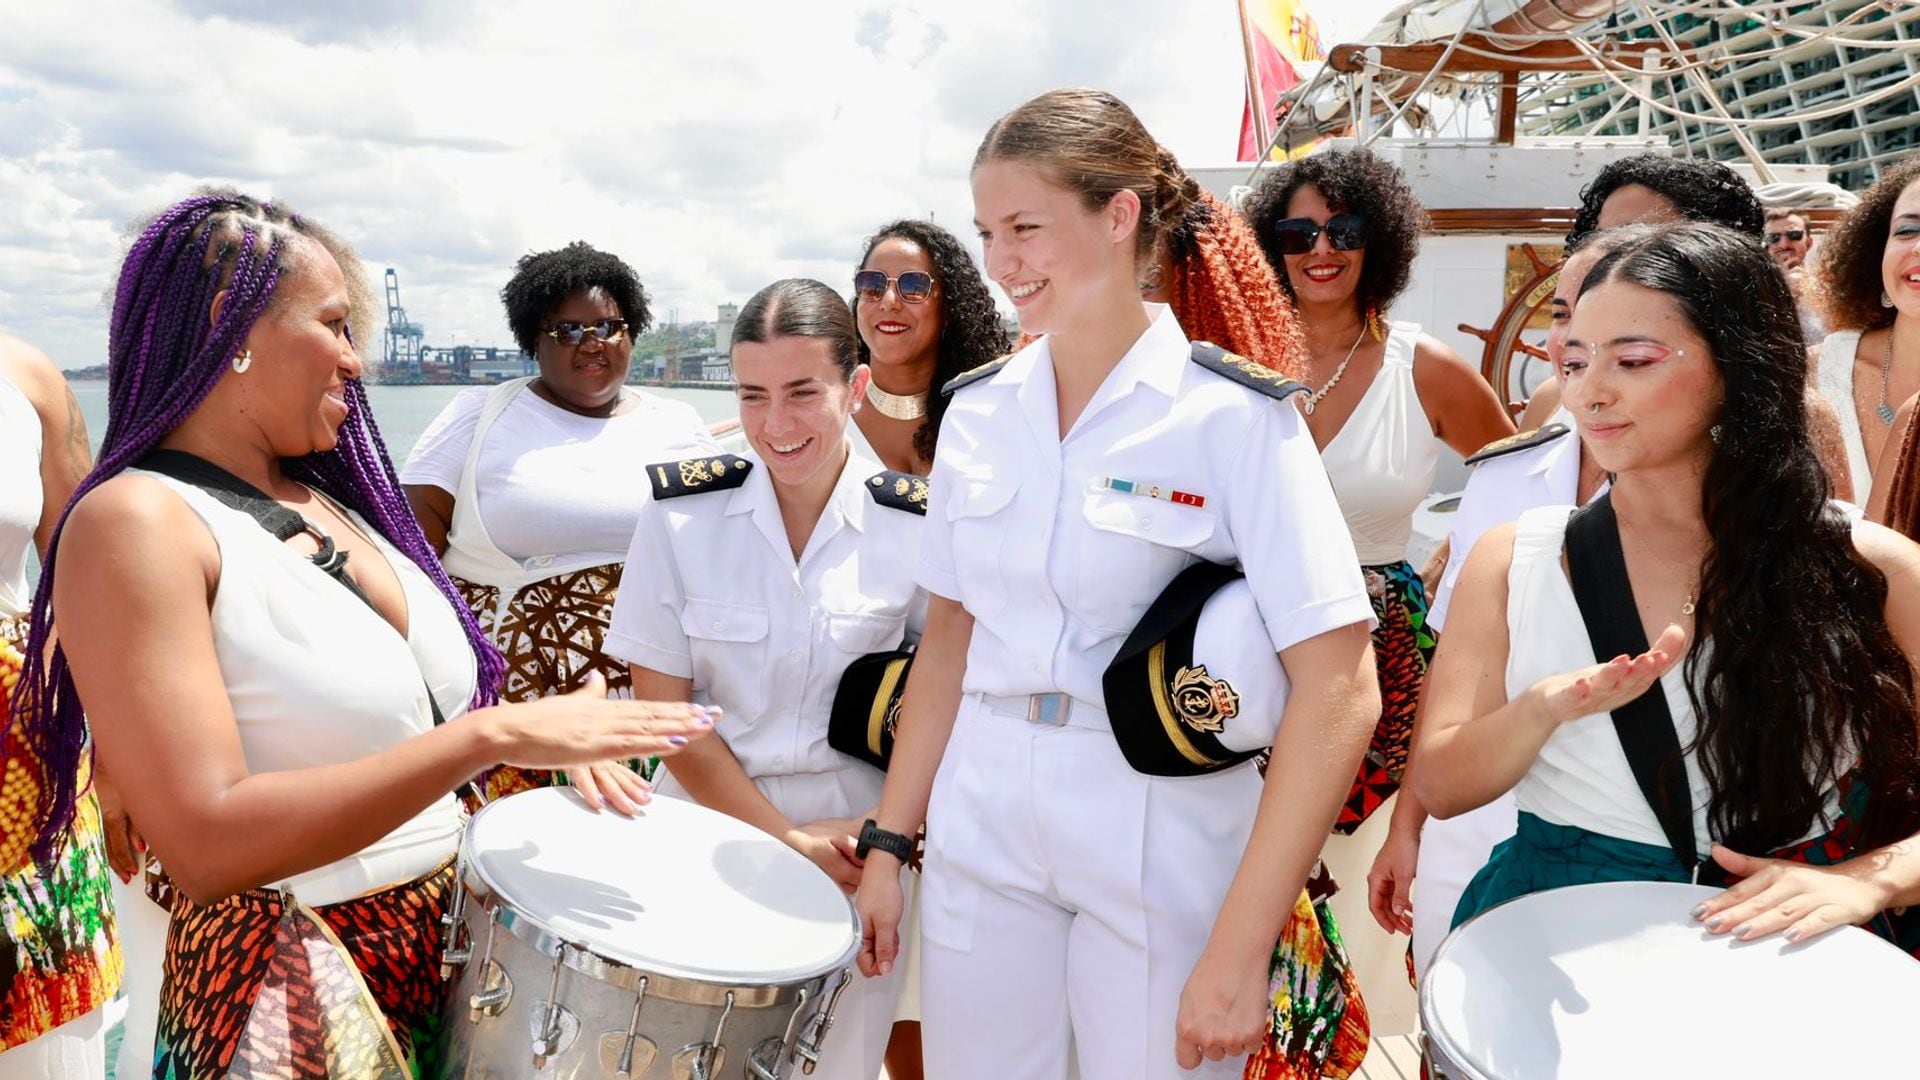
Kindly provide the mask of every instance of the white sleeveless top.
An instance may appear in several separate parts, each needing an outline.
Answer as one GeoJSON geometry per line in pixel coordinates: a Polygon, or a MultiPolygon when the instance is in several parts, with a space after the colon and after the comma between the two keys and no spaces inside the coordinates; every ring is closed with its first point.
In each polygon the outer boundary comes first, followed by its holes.
{"type": "MultiPolygon", "coordinates": [[[[1637,784],[1609,714],[1597,713],[1562,724],[1548,739],[1531,768],[1513,790],[1518,808],[1554,823],[1659,847],[1670,846],[1655,814],[1637,784]]],[[[1517,521],[1509,580],[1507,618],[1509,653],[1505,679],[1508,700],[1516,700],[1540,680],[1595,664],[1595,654],[1561,559],[1570,505],[1527,510],[1517,521]]],[[[1711,841],[1707,817],[1710,790],[1692,750],[1697,726],[1680,662],[1660,680],[1680,743],[1689,783],[1696,848],[1704,857],[1711,841]]],[[[1838,791],[1828,789],[1826,812],[1830,821],[1838,812],[1838,791]]],[[[1817,824],[1807,836],[1826,830],[1827,825],[1817,824]]]]}
{"type": "Polygon", "coordinates": [[[1856,329],[1832,333],[1822,341],[1816,374],[1816,387],[1837,413],[1852,479],[1855,504],[1864,507],[1868,503],[1873,481],[1854,397],[1854,365],[1861,335],[1856,329]]]}
{"type": "Polygon", "coordinates": [[[1414,511],[1432,487],[1441,445],[1421,404],[1413,376],[1415,343],[1420,330],[1418,324],[1391,322],[1382,365],[1349,418],[1320,454],[1362,565],[1380,565],[1403,561],[1412,532],[1414,511]]]}
{"type": "Polygon", "coordinates": [[[0,375],[0,460],[8,463],[0,471],[0,618],[24,611],[31,601],[26,579],[28,561],[43,508],[43,492],[40,469],[43,434],[40,419],[30,399],[11,381],[0,375]]]}
{"type": "MultiPolygon", "coordinates": [[[[477,684],[471,647],[450,604],[421,570],[356,515],[356,521],[388,558],[405,591],[408,615],[407,637],[298,551],[268,534],[252,517],[220,503],[196,487],[148,472],[175,490],[206,524],[220,549],[220,574],[211,612],[215,648],[248,767],[254,774],[351,762],[384,750],[433,727],[427,685],[449,720],[465,711],[477,684]]],[[[455,852],[463,824],[458,806],[450,793],[386,836],[354,855],[274,884],[313,906],[330,904],[420,876],[455,852]]]]}

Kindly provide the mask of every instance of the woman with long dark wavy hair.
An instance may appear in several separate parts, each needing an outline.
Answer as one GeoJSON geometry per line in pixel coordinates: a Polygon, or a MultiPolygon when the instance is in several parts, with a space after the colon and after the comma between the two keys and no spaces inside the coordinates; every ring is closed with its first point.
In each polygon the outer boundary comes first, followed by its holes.
{"type": "Polygon", "coordinates": [[[1896,940],[1904,931],[1880,913],[1920,895],[1902,853],[1920,826],[1914,664],[1920,645],[1920,547],[1838,509],[1809,437],[1803,401],[1807,359],[1791,290],[1756,242],[1718,226],[1686,223],[1613,251],[1587,275],[1563,353],[1565,400],[1593,457],[1616,478],[1610,492],[1570,517],[1570,507],[1542,507],[1488,533],[1470,555],[1449,617],[1449,641],[1473,642],[1471,650],[1442,645],[1432,676],[1415,786],[1433,814],[1451,817],[1514,789],[1520,826],[1469,885],[1454,921],[1534,890],[1599,881],[1746,880],[1695,910],[1710,929],[1750,939],[1783,930],[1794,941],[1845,923],[1867,923],[1896,940]],[[1672,732],[1673,750],[1625,747],[1607,714],[1628,707],[1654,719],[1639,731],[1672,732]],[[1631,761],[1658,771],[1644,794],[1631,761]],[[1586,631],[1590,619],[1608,638],[1597,647],[1586,631]]]}
{"type": "Polygon", "coordinates": [[[964,372],[989,362],[1006,351],[1010,342],[986,283],[966,249],[952,233],[929,222],[904,218],[885,225],[867,240],[854,280],[853,308],[860,333],[860,360],[873,372],[862,407],[855,415],[851,435],[866,442],[870,455],[890,469],[924,475],[930,472],[940,426],[951,397],[932,391],[964,372]]]}

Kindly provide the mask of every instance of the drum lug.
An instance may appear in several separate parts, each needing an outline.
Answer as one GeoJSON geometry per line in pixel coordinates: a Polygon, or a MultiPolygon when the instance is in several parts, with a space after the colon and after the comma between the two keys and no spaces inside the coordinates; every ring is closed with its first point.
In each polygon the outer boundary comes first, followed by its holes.
{"type": "Polygon", "coordinates": [[[546,1000],[536,1000],[530,1013],[530,1024],[532,1039],[533,1066],[536,1071],[544,1068],[550,1058],[565,1053],[579,1036],[580,1020],[565,1007],[546,1000]]]}
{"type": "Polygon", "coordinates": [[[445,929],[441,959],[441,980],[450,981],[456,968],[462,967],[472,958],[471,938],[463,945],[460,941],[465,924],[464,917],[467,894],[464,875],[465,867],[464,844],[456,862],[452,887],[453,893],[448,909],[440,918],[445,929]]]}
{"type": "Polygon", "coordinates": [[[834,1013],[843,994],[851,983],[852,977],[851,969],[842,969],[838,980],[822,1012],[816,1014],[810,1023],[811,1031],[796,1045],[795,1054],[802,1060],[802,1073],[811,1076],[817,1066],[824,1040],[834,1021],[834,1013]]]}
{"type": "Polygon", "coordinates": [[[621,1078],[646,1074],[659,1050],[655,1042],[638,1034],[638,1025],[648,985],[647,976],[640,976],[636,990],[636,998],[626,1032],[608,1031],[601,1036],[599,1045],[602,1068],[608,1075],[621,1078]]]}
{"type": "Polygon", "coordinates": [[[569,1048],[578,1035],[580,1025],[577,1017],[558,1003],[558,986],[568,946],[562,945],[555,956],[547,996],[536,1000],[529,1016],[531,1026],[533,1066],[536,1071],[544,1068],[549,1058],[564,1052],[569,1048]]]}
{"type": "Polygon", "coordinates": [[[489,959],[483,963],[480,991],[469,997],[470,1022],[478,1024],[482,1019],[499,1016],[512,999],[513,987],[511,979],[502,967],[489,959]]]}
{"type": "Polygon", "coordinates": [[[706,1042],[690,1044],[676,1053],[671,1063],[673,1080],[718,1080],[725,1066],[726,1053],[722,1043],[725,1028],[734,1004],[734,993],[728,990],[723,1009],[711,1038],[706,1042]]]}
{"type": "Polygon", "coordinates": [[[781,1052],[785,1044],[783,1040],[776,1038],[769,1038],[764,1040],[751,1051],[747,1065],[749,1080],[781,1080],[781,1052]]]}

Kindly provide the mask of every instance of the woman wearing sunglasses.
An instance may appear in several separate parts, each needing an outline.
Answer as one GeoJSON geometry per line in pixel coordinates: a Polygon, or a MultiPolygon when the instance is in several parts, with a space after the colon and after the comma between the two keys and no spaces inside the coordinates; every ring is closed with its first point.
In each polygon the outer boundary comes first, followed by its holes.
{"type": "Polygon", "coordinates": [[[1006,351],[1009,341],[991,296],[975,264],[957,238],[944,229],[922,220],[899,220],[886,225],[868,240],[854,282],[854,311],[859,329],[861,358],[873,375],[850,432],[861,450],[890,469],[924,476],[930,471],[940,423],[949,399],[930,391],[967,370],[985,364],[1006,351]]]}
{"type": "Polygon", "coordinates": [[[1403,782],[1420,688],[1435,640],[1426,622],[1427,589],[1405,557],[1415,509],[1431,488],[1443,444],[1464,456],[1515,430],[1499,399],[1473,366],[1414,324],[1388,321],[1385,314],[1409,280],[1426,214],[1396,167],[1365,150],[1335,150],[1288,163],[1268,172],[1243,209],[1294,306],[1306,340],[1308,393],[1300,401],[1358,553],[1378,620],[1373,639],[1383,707],[1365,760],[1335,830],[1354,838],[1328,844],[1328,869],[1349,886],[1334,902],[1377,1025],[1391,1032],[1413,1009],[1398,949],[1374,931],[1361,883],[1387,833],[1379,823],[1362,835],[1356,832],[1403,782]]]}
{"type": "MultiPolygon", "coordinates": [[[[650,325],[649,299],[634,271],[621,259],[577,241],[563,248],[524,256],[501,294],[514,339],[539,362],[539,375],[459,393],[421,437],[401,473],[409,504],[480,625],[508,660],[503,700],[528,701],[576,689],[597,671],[616,697],[628,692],[628,668],[601,650],[623,571],[623,559],[647,490],[646,465],[718,450],[692,406],[625,385],[634,337],[650,325]]],[[[573,775],[587,801],[598,806],[603,797],[625,810],[644,786],[639,777],[612,764],[573,775]]],[[[494,797],[554,782],[550,773],[500,769],[487,782],[494,797]]]]}

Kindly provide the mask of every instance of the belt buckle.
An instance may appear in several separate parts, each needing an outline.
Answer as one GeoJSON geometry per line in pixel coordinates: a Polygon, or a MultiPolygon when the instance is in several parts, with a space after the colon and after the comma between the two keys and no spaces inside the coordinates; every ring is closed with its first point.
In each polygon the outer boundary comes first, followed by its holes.
{"type": "Polygon", "coordinates": [[[1031,723],[1057,727],[1064,726],[1070,711],[1072,700],[1066,693],[1032,694],[1028,702],[1027,720],[1031,723]]]}

